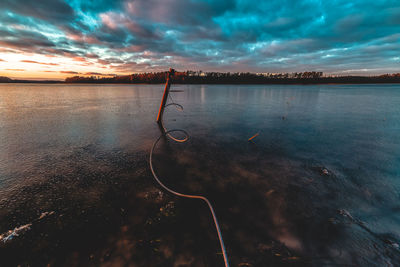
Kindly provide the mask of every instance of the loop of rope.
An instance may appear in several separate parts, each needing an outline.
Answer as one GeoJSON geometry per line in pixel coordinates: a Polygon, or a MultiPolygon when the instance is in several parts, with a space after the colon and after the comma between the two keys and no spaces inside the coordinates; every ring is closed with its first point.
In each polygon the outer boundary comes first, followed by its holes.
{"type": "MultiPolygon", "coordinates": [[[[185,130],[181,129],[176,129],[168,130],[165,128],[161,118],[161,125],[165,132],[159,136],[153,144],[150,153],[150,157],[149,161],[150,165],[150,169],[154,178],[161,187],[167,191],[177,196],[182,197],[193,199],[198,199],[202,200],[206,202],[211,212],[215,226],[217,231],[224,260],[225,267],[229,267],[229,263],[226,251],[221,232],[216,215],[212,206],[210,202],[206,197],[199,195],[192,195],[180,193],[175,191],[171,189],[165,185],[161,181],[155,172],[153,164],[153,153],[156,146],[163,136],[165,135],[174,141],[182,143],[188,141],[189,135],[185,130]],[[173,135],[170,134],[173,132],[182,132],[186,136],[182,139],[175,138],[173,135]]],[[[175,106],[178,110],[183,111],[183,106],[172,101],[172,98],[170,98],[172,103],[165,105],[165,107],[171,106],[175,106]]]]}

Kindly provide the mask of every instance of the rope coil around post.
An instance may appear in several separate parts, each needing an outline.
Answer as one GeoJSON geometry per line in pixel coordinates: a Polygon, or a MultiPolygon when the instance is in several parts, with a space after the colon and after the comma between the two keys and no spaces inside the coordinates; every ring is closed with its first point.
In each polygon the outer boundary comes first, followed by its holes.
{"type": "Polygon", "coordinates": [[[229,267],[229,262],[222,235],[215,212],[210,202],[206,197],[199,195],[192,195],[180,193],[173,190],[166,186],[159,178],[155,172],[153,164],[153,154],[156,146],[163,136],[166,136],[175,141],[182,143],[188,141],[189,135],[185,130],[181,129],[176,129],[168,130],[164,127],[162,119],[163,112],[165,107],[171,106],[175,106],[178,110],[183,111],[183,106],[179,104],[174,103],[171,98],[171,103],[166,104],[170,83],[169,79],[170,75],[174,73],[173,69],[171,69],[167,78],[166,86],[162,102],[160,107],[159,116],[157,117],[157,121],[162,129],[163,129],[163,133],[159,136],[153,144],[150,153],[150,160],[149,158],[150,169],[154,178],[157,182],[162,188],[170,193],[180,197],[188,198],[193,199],[198,199],[202,200],[207,203],[209,209],[212,215],[215,226],[217,231],[220,244],[224,260],[225,267],[229,267]],[[170,133],[175,132],[181,132],[186,136],[181,139],[176,138],[170,133]]]}

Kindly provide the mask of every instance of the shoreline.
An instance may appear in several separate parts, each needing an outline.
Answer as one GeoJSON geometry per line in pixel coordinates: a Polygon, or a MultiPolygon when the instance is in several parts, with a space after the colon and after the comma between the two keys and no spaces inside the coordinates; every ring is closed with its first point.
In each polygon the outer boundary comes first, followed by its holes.
{"type": "MultiPolygon", "coordinates": [[[[175,82],[174,85],[337,85],[356,84],[363,85],[363,84],[367,85],[382,84],[399,84],[400,81],[365,82],[333,82],[299,82],[287,83],[283,82],[267,83],[179,83],[175,82]]],[[[165,84],[165,82],[149,83],[115,83],[95,82],[91,83],[87,82],[79,82],[75,83],[67,82],[59,81],[61,82],[55,81],[16,81],[14,82],[0,82],[0,84],[60,84],[71,85],[75,84],[82,85],[82,84],[89,85],[146,85],[165,84]]]]}

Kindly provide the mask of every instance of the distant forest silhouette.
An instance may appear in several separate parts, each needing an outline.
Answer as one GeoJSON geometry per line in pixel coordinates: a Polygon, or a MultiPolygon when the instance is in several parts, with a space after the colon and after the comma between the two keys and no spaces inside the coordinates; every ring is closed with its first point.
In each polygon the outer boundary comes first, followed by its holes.
{"type": "MultiPolygon", "coordinates": [[[[173,83],[180,84],[297,84],[342,83],[400,83],[400,73],[375,76],[340,76],[336,77],[330,76],[323,76],[323,72],[315,72],[283,73],[265,73],[261,74],[253,73],[231,73],[192,71],[186,71],[184,72],[175,72],[175,75],[172,77],[173,83]]],[[[152,73],[142,73],[123,76],[108,77],[84,76],[77,76],[66,78],[65,83],[72,83],[149,83],[151,84],[164,83],[166,79],[166,72],[156,72],[152,73]]]]}
{"type": "MultiPolygon", "coordinates": [[[[173,83],[180,84],[316,84],[339,83],[400,83],[400,73],[379,75],[377,76],[324,76],[322,72],[314,72],[282,73],[238,73],[231,73],[192,71],[186,71],[184,72],[175,72],[175,75],[172,77],[173,83]]],[[[138,84],[143,83],[154,84],[165,83],[167,72],[152,72],[150,73],[142,73],[120,76],[107,77],[99,76],[79,76],[69,77],[65,79],[65,83],[91,83],[106,84],[110,83],[131,84],[138,84]]],[[[62,83],[62,81],[39,81],[15,80],[5,77],[0,77],[0,83],[33,82],[62,83]]]]}

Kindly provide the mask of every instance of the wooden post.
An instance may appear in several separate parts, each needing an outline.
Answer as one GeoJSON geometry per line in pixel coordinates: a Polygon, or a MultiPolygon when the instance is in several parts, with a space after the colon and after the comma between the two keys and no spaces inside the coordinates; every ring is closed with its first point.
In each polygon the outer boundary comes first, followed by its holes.
{"type": "Polygon", "coordinates": [[[171,81],[170,77],[174,76],[175,70],[171,68],[170,69],[168,73],[164,91],[164,92],[160,106],[157,118],[157,123],[161,124],[162,122],[162,118],[164,110],[167,100],[170,89],[171,81]]]}

